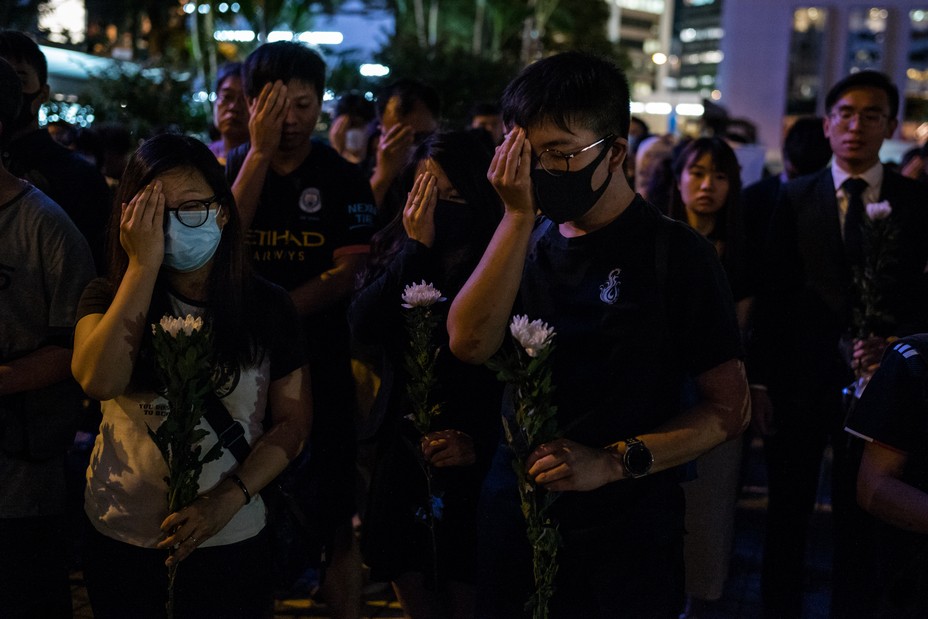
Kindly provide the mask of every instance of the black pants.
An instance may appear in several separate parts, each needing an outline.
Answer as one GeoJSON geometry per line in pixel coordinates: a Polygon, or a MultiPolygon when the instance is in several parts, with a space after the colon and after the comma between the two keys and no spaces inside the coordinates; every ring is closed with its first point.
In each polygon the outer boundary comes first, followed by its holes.
{"type": "MultiPolygon", "coordinates": [[[[235,544],[197,549],[178,566],[175,584],[175,617],[182,618],[250,619],[270,616],[272,609],[271,573],[269,547],[266,535],[263,531],[259,535],[235,544]]],[[[89,529],[85,565],[85,576],[88,594],[94,615],[97,619],[124,618],[152,619],[164,617],[167,598],[167,569],[164,564],[167,551],[137,547],[114,540],[99,533],[88,524],[89,529]]]]}
{"type": "Polygon", "coordinates": [[[39,619],[70,618],[72,613],[67,561],[69,548],[63,533],[65,524],[64,515],[28,518],[0,519],[0,616],[16,619],[32,618],[39,619]]]}
{"type": "Polygon", "coordinates": [[[832,566],[832,616],[841,618],[868,617],[872,611],[872,519],[856,504],[856,475],[860,457],[853,445],[854,439],[843,430],[846,412],[838,388],[824,390],[789,402],[775,402],[775,434],[765,438],[765,455],[767,466],[769,497],[766,535],[762,571],[762,594],[766,618],[793,618],[801,616],[808,528],[815,504],[821,465],[825,448],[830,443],[833,451],[831,488],[834,547],[832,566]]]}
{"type": "MultiPolygon", "coordinates": [[[[682,609],[684,596],[683,525],[684,512],[682,490],[677,487],[668,500],[666,514],[675,513],[675,526],[649,527],[648,518],[634,526],[604,526],[597,529],[561,531],[563,542],[558,554],[558,570],[555,582],[555,591],[549,607],[552,619],[613,619],[620,617],[643,619],[675,619],[682,609]]],[[[478,511],[476,591],[476,618],[481,619],[516,619],[525,616],[524,606],[533,589],[531,553],[513,472],[505,448],[500,448],[484,484],[478,511]]]]}

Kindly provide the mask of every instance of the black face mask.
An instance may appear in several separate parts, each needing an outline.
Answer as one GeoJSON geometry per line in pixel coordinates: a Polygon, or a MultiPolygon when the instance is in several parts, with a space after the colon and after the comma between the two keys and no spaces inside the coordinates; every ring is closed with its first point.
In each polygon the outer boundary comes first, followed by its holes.
{"type": "Polygon", "coordinates": [[[41,89],[31,93],[23,92],[21,106],[19,114],[12,124],[14,129],[20,129],[29,126],[36,117],[32,112],[31,108],[32,104],[41,93],[41,89]]]}
{"type": "Polygon", "coordinates": [[[599,189],[592,189],[591,183],[594,172],[610,151],[615,138],[604,143],[600,154],[589,164],[580,170],[565,173],[559,176],[553,176],[541,168],[532,169],[530,174],[538,207],[544,215],[558,224],[577,220],[589,211],[604,193],[611,180],[613,174],[611,170],[599,189]]]}

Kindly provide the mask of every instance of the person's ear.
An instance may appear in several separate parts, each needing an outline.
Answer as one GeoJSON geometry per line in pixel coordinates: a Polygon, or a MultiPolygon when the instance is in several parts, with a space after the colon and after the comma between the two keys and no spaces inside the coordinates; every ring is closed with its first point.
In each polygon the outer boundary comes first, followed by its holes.
{"type": "Polygon", "coordinates": [[[888,119],[886,132],[884,136],[886,139],[890,139],[894,134],[898,126],[898,119],[896,118],[888,119]]]}
{"type": "Polygon", "coordinates": [[[216,219],[218,227],[222,230],[227,223],[229,219],[228,212],[228,207],[224,203],[220,202],[220,207],[216,219]]]}
{"type": "Polygon", "coordinates": [[[37,114],[40,106],[49,100],[50,92],[50,87],[48,84],[44,84],[40,89],[40,93],[39,94],[32,103],[32,111],[33,115],[37,114]]]}
{"type": "Polygon", "coordinates": [[[610,148],[610,152],[608,158],[610,172],[614,173],[623,170],[624,163],[628,153],[628,141],[624,138],[616,138],[610,148]]]}

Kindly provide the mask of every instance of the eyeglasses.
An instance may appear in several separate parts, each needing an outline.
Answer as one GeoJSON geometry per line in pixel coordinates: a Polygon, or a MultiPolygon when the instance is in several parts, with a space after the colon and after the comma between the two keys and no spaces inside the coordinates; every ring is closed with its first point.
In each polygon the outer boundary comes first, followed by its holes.
{"type": "Polygon", "coordinates": [[[192,228],[196,228],[203,225],[208,219],[210,207],[214,204],[218,202],[218,196],[214,196],[203,200],[190,200],[186,201],[175,208],[169,208],[165,210],[173,214],[182,225],[192,228]]]}
{"type": "Polygon", "coordinates": [[[856,115],[859,125],[873,127],[882,124],[883,121],[888,118],[888,114],[875,110],[857,110],[847,107],[843,107],[831,112],[831,118],[843,125],[848,125],[856,115]]]}
{"type": "Polygon", "coordinates": [[[220,92],[217,96],[216,101],[221,105],[227,106],[236,103],[241,103],[243,106],[245,103],[243,95],[240,93],[220,92]]]}
{"type": "Polygon", "coordinates": [[[537,156],[538,163],[546,173],[555,177],[564,175],[570,171],[570,160],[574,158],[578,155],[604,143],[611,145],[616,136],[613,134],[609,134],[593,143],[578,150],[568,153],[564,153],[555,149],[547,149],[537,156]]]}

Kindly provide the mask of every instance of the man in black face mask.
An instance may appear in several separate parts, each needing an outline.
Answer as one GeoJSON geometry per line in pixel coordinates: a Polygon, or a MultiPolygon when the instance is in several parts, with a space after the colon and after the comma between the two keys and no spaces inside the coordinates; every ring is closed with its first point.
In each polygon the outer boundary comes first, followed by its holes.
{"type": "Polygon", "coordinates": [[[72,151],[56,143],[45,128],[39,129],[38,113],[41,106],[49,97],[50,88],[47,82],[47,62],[41,50],[33,40],[21,32],[10,30],[0,31],[0,57],[12,65],[22,82],[22,108],[11,130],[11,141],[2,154],[3,162],[9,171],[34,185],[63,208],[89,243],[98,271],[102,271],[104,256],[104,232],[108,221],[110,195],[104,178],[94,166],[72,151]]]}
{"type": "MultiPolygon", "coordinates": [[[[559,438],[537,448],[528,459],[527,476],[545,491],[563,492],[550,508],[562,537],[551,617],[677,617],[683,603],[683,503],[680,466],[743,431],[750,417],[748,391],[742,364],[740,340],[729,288],[713,247],[686,225],[667,219],[630,189],[622,171],[629,127],[629,93],[626,78],[616,66],[592,55],[571,52],[543,59],[526,68],[507,88],[503,96],[503,119],[510,129],[487,174],[505,204],[505,214],[482,260],[451,307],[448,323],[451,351],[468,362],[483,363],[502,345],[512,313],[545,321],[554,328],[556,347],[552,358],[559,438]]],[[[478,617],[519,617],[531,583],[531,555],[526,543],[515,478],[504,446],[483,488],[481,521],[493,523],[478,537],[478,617]]]]}

